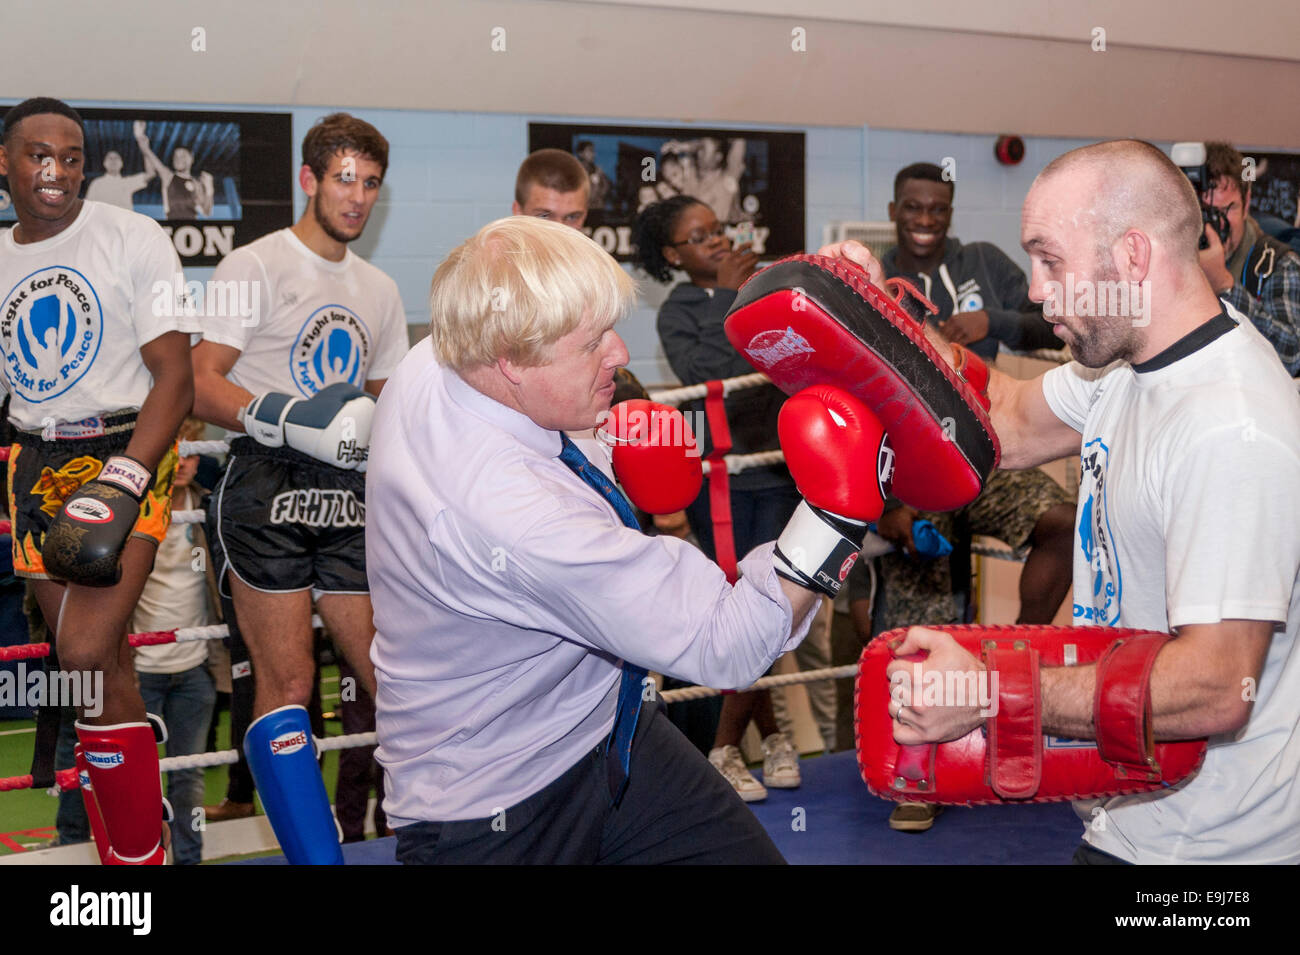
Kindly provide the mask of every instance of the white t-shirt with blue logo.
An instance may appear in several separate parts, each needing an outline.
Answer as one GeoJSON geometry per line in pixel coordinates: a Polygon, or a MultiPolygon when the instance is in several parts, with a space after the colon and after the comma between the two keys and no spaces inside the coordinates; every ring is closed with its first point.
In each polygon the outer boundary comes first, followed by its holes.
{"type": "Polygon", "coordinates": [[[0,238],[0,339],[6,385],[11,396],[10,418],[17,427],[30,431],[141,406],[154,384],[138,349],[168,331],[197,332],[197,319],[186,314],[181,264],[171,241],[154,219],[99,202],[85,201],[75,221],[56,236],[39,242],[19,244],[8,229],[0,238]]]}
{"type": "Polygon", "coordinates": [[[1082,433],[1082,463],[1074,557],[1074,623],[1157,630],[1236,619],[1273,621],[1276,627],[1258,686],[1242,684],[1255,697],[1249,721],[1239,733],[1213,737],[1199,773],[1175,789],[1106,800],[1075,805],[1089,824],[1084,838],[1102,851],[1139,863],[1210,862],[1300,863],[1300,408],[1300,397],[1273,349],[1248,320],[1229,308],[1237,327],[1171,363],[1139,373],[1123,362],[1092,371],[1074,363],[1049,371],[1043,380],[1044,397],[1057,417],[1082,433]]]}
{"type": "Polygon", "coordinates": [[[367,380],[387,379],[409,349],[405,316],[397,286],[388,275],[348,250],[340,262],[330,262],[310,250],[288,227],[263,237],[227,255],[216,268],[210,287],[224,289],[221,301],[241,303],[239,307],[206,308],[202,323],[202,338],[242,351],[226,378],[254,395],[276,392],[309,397],[332,383],[347,382],[361,389],[367,380]]]}

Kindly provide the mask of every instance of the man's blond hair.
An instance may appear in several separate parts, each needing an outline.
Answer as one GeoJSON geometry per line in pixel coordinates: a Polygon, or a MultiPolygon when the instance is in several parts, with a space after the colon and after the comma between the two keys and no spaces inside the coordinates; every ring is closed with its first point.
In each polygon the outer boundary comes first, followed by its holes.
{"type": "Polygon", "coordinates": [[[492,222],[452,251],[435,272],[431,289],[431,331],[434,350],[442,364],[458,371],[491,364],[501,357],[526,368],[546,363],[552,344],[578,328],[589,313],[597,324],[611,324],[626,315],[634,298],[635,284],[609,254],[578,230],[534,217],[514,216],[492,222]]]}

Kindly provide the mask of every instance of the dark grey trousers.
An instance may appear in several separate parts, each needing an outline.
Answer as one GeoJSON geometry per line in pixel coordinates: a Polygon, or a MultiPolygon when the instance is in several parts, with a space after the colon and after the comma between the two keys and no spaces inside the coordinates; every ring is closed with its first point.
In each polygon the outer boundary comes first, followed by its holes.
{"type": "Polygon", "coordinates": [[[492,817],[463,821],[418,823],[397,828],[397,861],[406,864],[779,864],[785,861],[761,825],[728,783],[665,716],[661,702],[643,706],[635,737],[628,786],[618,807],[611,805],[604,742],[541,791],[492,817]]]}

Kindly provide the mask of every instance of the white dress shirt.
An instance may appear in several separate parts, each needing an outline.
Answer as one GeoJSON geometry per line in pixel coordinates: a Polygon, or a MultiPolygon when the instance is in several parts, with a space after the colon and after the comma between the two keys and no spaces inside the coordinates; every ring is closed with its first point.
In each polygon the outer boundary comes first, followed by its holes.
{"type": "Polygon", "coordinates": [[[777,657],[803,640],[817,608],[796,625],[772,565],[772,543],[756,549],[739,565],[743,578],[732,588],[719,568],[689,544],[673,537],[649,537],[624,526],[608,502],[559,460],[561,436],[488,397],[437,363],[428,338],[412,349],[389,380],[376,408],[367,478],[366,555],[377,632],[371,654],[377,673],[377,758],[386,770],[386,810],[392,824],[486,818],[545,788],[611,732],[623,659],[680,678],[723,688],[744,687],[763,674],[777,657]]]}

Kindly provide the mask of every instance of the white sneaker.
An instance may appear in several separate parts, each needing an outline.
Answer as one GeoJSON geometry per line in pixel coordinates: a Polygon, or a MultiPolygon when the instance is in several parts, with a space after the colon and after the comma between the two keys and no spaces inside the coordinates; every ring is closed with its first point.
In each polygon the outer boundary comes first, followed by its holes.
{"type": "Polygon", "coordinates": [[[761,801],[767,798],[766,788],[748,770],[738,748],[732,745],[713,748],[709,754],[709,761],[723,776],[745,802],[761,801]]]}
{"type": "Polygon", "coordinates": [[[788,739],[778,731],[762,740],[762,746],[765,756],[763,768],[763,780],[766,786],[774,788],[798,788],[801,784],[801,777],[798,764],[798,757],[788,739]]]}

